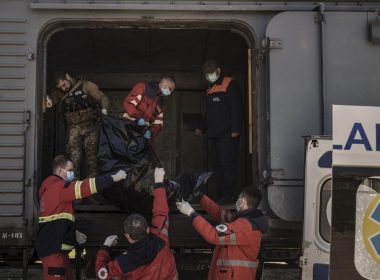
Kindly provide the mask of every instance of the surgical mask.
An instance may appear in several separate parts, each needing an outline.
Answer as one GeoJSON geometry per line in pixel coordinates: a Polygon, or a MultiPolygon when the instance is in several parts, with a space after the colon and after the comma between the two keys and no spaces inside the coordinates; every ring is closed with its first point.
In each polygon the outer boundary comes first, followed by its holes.
{"type": "Polygon", "coordinates": [[[210,83],[214,83],[218,78],[217,74],[216,73],[215,71],[214,73],[210,73],[206,74],[206,78],[210,83]]]}
{"type": "Polygon", "coordinates": [[[170,89],[168,88],[161,88],[162,94],[165,96],[169,96],[171,93],[170,89]]]}
{"type": "Polygon", "coordinates": [[[74,171],[65,171],[67,172],[66,179],[65,181],[68,182],[72,182],[74,179],[74,171]]]}
{"type": "Polygon", "coordinates": [[[235,207],[237,211],[240,211],[241,209],[241,205],[240,201],[242,200],[238,199],[236,202],[235,207]]]}

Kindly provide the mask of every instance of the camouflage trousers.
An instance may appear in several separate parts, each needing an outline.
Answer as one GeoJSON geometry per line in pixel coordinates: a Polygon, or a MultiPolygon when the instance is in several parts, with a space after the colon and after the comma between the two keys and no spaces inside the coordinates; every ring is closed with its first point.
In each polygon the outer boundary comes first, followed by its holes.
{"type": "Polygon", "coordinates": [[[98,137],[98,127],[96,123],[90,125],[85,125],[75,124],[69,125],[67,133],[68,133],[67,153],[72,161],[74,166],[75,177],[79,179],[86,178],[83,176],[81,176],[81,163],[85,161],[87,177],[95,177],[97,174],[97,159],[98,137]]]}

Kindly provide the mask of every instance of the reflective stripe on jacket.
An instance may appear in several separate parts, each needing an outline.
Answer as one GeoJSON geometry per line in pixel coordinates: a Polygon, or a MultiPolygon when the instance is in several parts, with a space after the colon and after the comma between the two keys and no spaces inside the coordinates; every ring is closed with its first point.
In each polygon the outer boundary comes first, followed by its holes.
{"type": "Polygon", "coordinates": [[[73,203],[74,200],[87,197],[107,187],[113,185],[113,179],[108,175],[104,175],[94,178],[87,179],[82,181],[75,181],[71,183],[66,182],[59,176],[52,175],[45,179],[39,190],[40,207],[39,216],[39,227],[36,239],[36,248],[39,258],[44,257],[54,253],[71,250],[76,243],[74,220],[75,222],[73,203]]]}
{"type": "Polygon", "coordinates": [[[125,112],[124,117],[125,117],[133,121],[142,118],[151,126],[151,130],[154,137],[162,130],[164,122],[164,104],[162,96],[161,91],[158,86],[158,83],[152,82],[150,83],[140,83],[136,84],[125,98],[123,103],[124,111],[125,112]]]}
{"type": "Polygon", "coordinates": [[[210,199],[204,194],[199,204],[214,218],[221,223],[215,227],[207,221],[202,216],[198,215],[193,219],[193,225],[206,241],[212,244],[216,245],[210,266],[208,277],[209,280],[216,279],[229,279],[250,280],[255,278],[258,261],[257,259],[260,247],[262,232],[258,229],[254,228],[249,220],[243,217],[238,217],[235,219],[236,215],[229,211],[225,210],[210,199]]]}

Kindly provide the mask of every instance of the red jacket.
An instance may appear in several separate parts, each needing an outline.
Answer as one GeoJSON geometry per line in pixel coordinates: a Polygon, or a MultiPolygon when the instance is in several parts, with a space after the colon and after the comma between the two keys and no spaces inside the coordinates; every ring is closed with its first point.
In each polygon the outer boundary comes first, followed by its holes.
{"type": "Polygon", "coordinates": [[[164,241],[164,246],[158,253],[151,263],[139,267],[127,273],[123,272],[123,255],[119,257],[115,260],[111,260],[108,250],[104,248],[100,249],[97,255],[96,266],[96,272],[99,279],[106,280],[114,279],[164,280],[169,280],[178,279],[174,257],[171,252],[168,234],[169,222],[168,218],[169,210],[167,203],[166,193],[165,189],[162,187],[154,189],[154,195],[152,225],[150,228],[150,232],[164,241]],[[125,279],[121,277],[125,275],[125,279]]]}
{"type": "Polygon", "coordinates": [[[136,84],[125,98],[123,105],[125,114],[123,116],[133,121],[142,118],[152,127],[150,129],[155,137],[160,131],[163,127],[164,113],[163,115],[164,107],[164,103],[161,91],[159,87],[157,82],[152,82],[150,83],[140,83],[136,84]]]}
{"type": "Polygon", "coordinates": [[[74,214],[73,201],[79,199],[87,197],[107,187],[113,185],[113,180],[109,175],[105,175],[94,178],[90,178],[83,181],[65,182],[60,176],[52,175],[45,179],[39,190],[40,207],[39,220],[39,228],[36,239],[36,248],[39,257],[44,257],[54,253],[58,253],[64,251],[70,251],[76,243],[75,235],[74,214]]]}
{"type": "Polygon", "coordinates": [[[193,220],[193,225],[206,241],[212,244],[216,245],[210,266],[208,277],[209,280],[214,279],[229,279],[250,280],[255,279],[256,270],[258,263],[257,259],[260,247],[262,232],[266,230],[266,219],[259,210],[250,209],[236,213],[223,209],[204,194],[200,202],[201,206],[215,219],[222,223],[215,227],[208,222],[201,216],[196,213],[192,214],[193,220]]]}

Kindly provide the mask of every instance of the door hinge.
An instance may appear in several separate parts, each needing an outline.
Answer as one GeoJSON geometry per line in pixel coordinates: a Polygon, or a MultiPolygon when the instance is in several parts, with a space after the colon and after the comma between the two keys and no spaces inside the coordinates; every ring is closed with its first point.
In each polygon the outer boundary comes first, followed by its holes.
{"type": "Polygon", "coordinates": [[[266,57],[264,52],[262,51],[258,51],[256,56],[255,63],[256,61],[256,65],[258,65],[262,64],[266,62],[266,57]]]}
{"type": "Polygon", "coordinates": [[[326,18],[325,14],[321,13],[320,13],[316,15],[315,14],[314,21],[316,24],[320,24],[321,22],[326,23],[326,18]]]}
{"type": "Polygon", "coordinates": [[[274,38],[265,38],[267,39],[263,39],[262,44],[263,48],[270,49],[282,49],[283,47],[283,43],[282,39],[274,38]]]}
{"type": "Polygon", "coordinates": [[[29,111],[25,111],[24,116],[24,131],[26,132],[28,130],[30,122],[30,111],[28,110],[29,111]]]}
{"type": "Polygon", "coordinates": [[[307,258],[304,256],[300,256],[299,260],[299,264],[300,268],[302,268],[306,266],[307,266],[307,258]]]}
{"type": "Polygon", "coordinates": [[[32,179],[30,178],[25,182],[25,186],[27,187],[31,187],[32,185],[32,179]]]}

